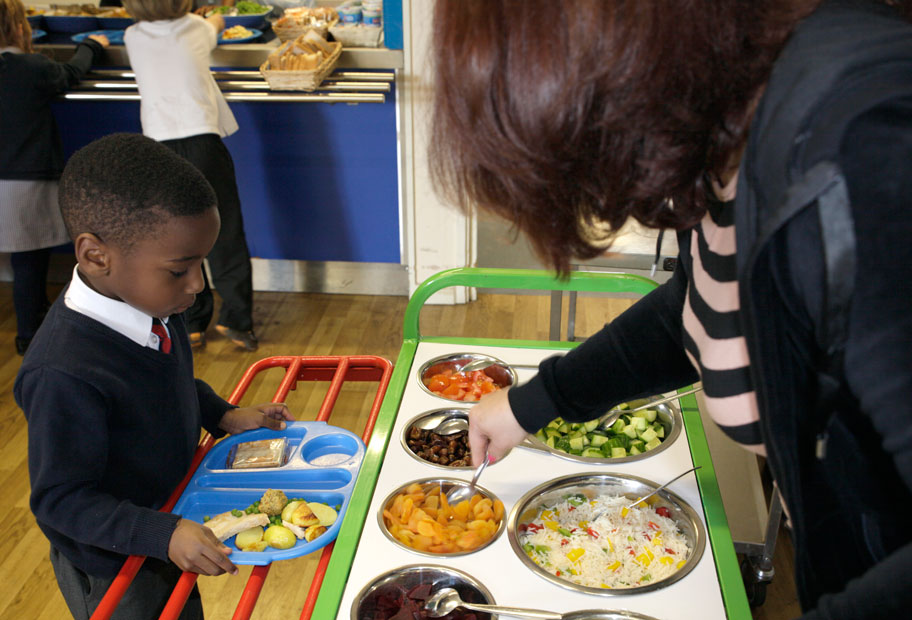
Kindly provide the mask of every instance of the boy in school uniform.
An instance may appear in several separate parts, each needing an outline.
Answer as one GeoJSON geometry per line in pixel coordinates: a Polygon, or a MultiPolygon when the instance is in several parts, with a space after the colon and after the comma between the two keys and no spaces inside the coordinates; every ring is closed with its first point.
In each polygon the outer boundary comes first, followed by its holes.
{"type": "MultiPolygon", "coordinates": [[[[219,397],[206,383],[194,378],[192,355],[183,313],[203,286],[202,263],[218,236],[219,220],[215,194],[203,176],[188,162],[154,140],[135,134],[114,134],[92,143],[71,156],[60,182],[60,208],[78,260],[70,284],[53,305],[25,356],[13,392],[28,421],[31,509],[51,545],[51,559],[60,588],[75,619],[89,618],[128,555],[148,556],[142,569],[120,604],[113,618],[157,618],[183,569],[207,575],[237,572],[226,547],[203,525],[158,510],[187,472],[203,427],[217,437],[263,426],[281,430],[293,418],[283,403],[236,408],[219,397]]],[[[186,605],[182,618],[203,618],[197,590],[186,605]]]]}

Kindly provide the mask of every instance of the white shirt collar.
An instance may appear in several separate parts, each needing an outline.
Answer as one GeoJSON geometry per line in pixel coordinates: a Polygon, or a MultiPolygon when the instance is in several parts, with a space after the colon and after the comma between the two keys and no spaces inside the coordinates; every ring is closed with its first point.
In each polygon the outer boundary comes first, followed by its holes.
{"type": "Polygon", "coordinates": [[[0,48],[0,53],[16,53],[20,54],[24,52],[19,47],[15,46],[10,46],[6,47],[0,48]]]}
{"type": "MultiPolygon", "coordinates": [[[[109,298],[91,289],[83,280],[76,266],[73,271],[73,276],[64,298],[67,307],[99,322],[144,347],[158,348],[158,337],[151,333],[153,317],[123,302],[109,298]]],[[[162,322],[167,323],[166,317],[162,322]]]]}

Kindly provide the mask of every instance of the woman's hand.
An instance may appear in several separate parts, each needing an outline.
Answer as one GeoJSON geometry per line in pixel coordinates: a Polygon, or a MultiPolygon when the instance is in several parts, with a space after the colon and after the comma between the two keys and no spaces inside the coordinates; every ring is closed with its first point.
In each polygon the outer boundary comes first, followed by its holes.
{"type": "Polygon", "coordinates": [[[470,426],[468,435],[474,467],[480,465],[486,449],[492,461],[500,459],[525,438],[527,433],[516,420],[509,403],[506,388],[486,395],[470,410],[469,417],[470,426]]]}
{"type": "Polygon", "coordinates": [[[227,546],[221,543],[210,529],[191,520],[181,519],[171,536],[168,549],[168,556],[180,569],[204,575],[215,576],[227,572],[231,574],[237,574],[238,570],[228,557],[232,550],[227,546]]]}
{"type": "Polygon", "coordinates": [[[236,434],[248,430],[264,427],[274,430],[283,430],[286,426],[286,421],[294,421],[294,418],[284,403],[268,403],[255,406],[233,409],[226,412],[219,423],[219,428],[231,434],[236,434]]]}

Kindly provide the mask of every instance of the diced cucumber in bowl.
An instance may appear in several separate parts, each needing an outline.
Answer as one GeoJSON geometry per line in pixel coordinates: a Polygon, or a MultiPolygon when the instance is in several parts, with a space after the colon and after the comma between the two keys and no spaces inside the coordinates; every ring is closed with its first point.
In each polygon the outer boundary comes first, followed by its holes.
{"type": "MultiPolygon", "coordinates": [[[[638,455],[654,449],[660,445],[666,436],[666,429],[660,421],[657,409],[644,409],[633,413],[624,413],[606,430],[600,428],[598,419],[580,423],[568,422],[559,417],[552,420],[534,435],[552,449],[587,458],[621,458],[638,455]]],[[[623,410],[637,405],[626,403],[617,407],[623,410]]]]}

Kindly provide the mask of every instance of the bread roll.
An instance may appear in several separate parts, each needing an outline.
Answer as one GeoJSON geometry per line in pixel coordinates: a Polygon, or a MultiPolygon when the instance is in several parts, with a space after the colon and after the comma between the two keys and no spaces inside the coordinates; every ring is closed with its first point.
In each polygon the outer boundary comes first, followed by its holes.
{"type": "Polygon", "coordinates": [[[331,55],[334,47],[314,30],[309,30],[304,36],[304,41],[313,45],[323,53],[327,57],[331,55]]]}
{"type": "Polygon", "coordinates": [[[320,53],[320,49],[317,47],[307,42],[298,43],[295,47],[301,51],[298,53],[309,54],[320,53]]]}

